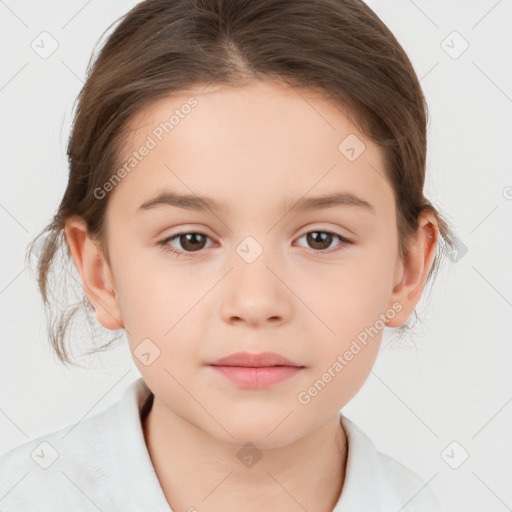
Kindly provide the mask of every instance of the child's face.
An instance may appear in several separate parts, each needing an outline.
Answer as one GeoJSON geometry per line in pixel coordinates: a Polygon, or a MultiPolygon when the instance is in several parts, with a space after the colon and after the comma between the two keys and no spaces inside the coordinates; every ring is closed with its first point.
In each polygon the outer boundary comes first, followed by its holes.
{"type": "Polygon", "coordinates": [[[303,436],[331,418],[353,397],[365,381],[377,355],[384,323],[398,311],[392,295],[399,267],[394,191],[385,178],[381,151],[352,127],[346,118],[325,99],[273,83],[259,83],[243,88],[212,87],[160,101],[135,119],[136,132],[130,140],[126,160],[137,150],[141,159],[114,189],[107,212],[109,248],[117,300],[136,365],[157,399],[171,411],[216,438],[239,444],[250,440],[260,447],[281,445],[303,436]],[[253,352],[274,351],[304,366],[289,378],[266,388],[252,389],[235,384],[208,365],[219,358],[241,351],[253,352]],[[211,212],[165,205],[142,210],[138,207],[165,190],[177,193],[211,198],[229,207],[211,212]],[[337,193],[351,193],[371,204],[373,210],[353,205],[301,211],[290,209],[297,200],[337,193]],[[367,147],[352,161],[337,147],[354,132],[367,147]],[[187,253],[178,257],[157,243],[180,232],[201,233],[203,237],[178,237],[166,244],[187,253]],[[178,109],[172,130],[157,129],[178,109]],[[353,242],[343,246],[338,238],[324,233],[335,233],[353,242]],[[183,107],[192,95],[197,101],[196,107],[183,107]]]}

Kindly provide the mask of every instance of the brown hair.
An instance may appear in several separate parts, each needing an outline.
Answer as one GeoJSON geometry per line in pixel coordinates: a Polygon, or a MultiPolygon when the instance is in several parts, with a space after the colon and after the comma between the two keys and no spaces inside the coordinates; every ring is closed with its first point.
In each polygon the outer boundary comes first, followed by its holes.
{"type": "MultiPolygon", "coordinates": [[[[60,271],[60,279],[74,275],[64,267],[72,261],[64,229],[66,219],[76,215],[86,221],[89,233],[109,262],[105,231],[105,210],[110,195],[99,201],[93,192],[107,182],[117,168],[133,116],[155,101],[201,84],[211,83],[236,87],[257,79],[275,80],[300,89],[319,92],[345,110],[353,124],[384,150],[386,176],[395,192],[400,255],[406,256],[409,238],[417,232],[419,214],[427,208],[437,217],[440,235],[433,264],[426,281],[437,272],[443,251],[454,246],[454,235],[435,207],[424,196],[427,107],[418,79],[406,54],[390,30],[362,0],[147,0],[140,3],[118,20],[119,24],[106,41],[93,64],[89,61],[86,81],[79,95],[68,145],[69,181],[56,215],[29,245],[27,257],[38,243],[38,283],[47,311],[50,341],[59,359],[65,363],[74,364],[68,357],[65,338],[69,323],[77,312],[85,310],[88,320],[94,319],[92,306],[81,288],[78,303],[58,309],[53,319],[48,284],[51,271],[60,271]],[[61,264],[56,264],[59,250],[63,251],[61,264]]],[[[115,338],[96,350],[105,350],[119,338],[115,338]]],[[[63,297],[62,290],[54,298],[63,297]]]]}

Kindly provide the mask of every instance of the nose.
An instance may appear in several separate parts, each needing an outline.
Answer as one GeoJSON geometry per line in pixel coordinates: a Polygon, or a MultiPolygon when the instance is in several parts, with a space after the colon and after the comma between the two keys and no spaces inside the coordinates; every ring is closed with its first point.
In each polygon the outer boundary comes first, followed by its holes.
{"type": "Polygon", "coordinates": [[[265,324],[279,325],[289,321],[292,315],[292,301],[293,294],[287,286],[285,276],[280,276],[279,264],[263,253],[253,262],[249,263],[242,259],[234,260],[234,267],[226,277],[222,292],[221,315],[226,322],[233,323],[245,323],[253,327],[265,324]]]}

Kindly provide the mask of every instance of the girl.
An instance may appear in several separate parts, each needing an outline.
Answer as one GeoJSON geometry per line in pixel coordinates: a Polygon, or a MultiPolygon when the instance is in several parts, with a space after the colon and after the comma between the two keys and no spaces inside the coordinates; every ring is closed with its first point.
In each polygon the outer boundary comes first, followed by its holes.
{"type": "MultiPolygon", "coordinates": [[[[48,277],[56,263],[59,249],[75,265],[84,288],[84,303],[104,328],[124,332],[141,377],[130,385],[118,403],[68,429],[59,430],[14,448],[0,458],[0,491],[2,510],[194,511],[429,511],[440,510],[435,496],[415,473],[376,449],[371,440],[340,411],[365,383],[377,356],[384,327],[403,328],[440,263],[443,250],[453,248],[453,233],[436,208],[424,197],[426,146],[426,104],[411,63],[391,32],[361,0],[145,0],[126,14],[103,46],[80,94],[68,148],[70,179],[57,213],[46,231],[38,268],[41,293],[48,304],[48,277]]],[[[72,363],[64,339],[73,312],[52,325],[49,337],[63,363],[72,363]]]]}

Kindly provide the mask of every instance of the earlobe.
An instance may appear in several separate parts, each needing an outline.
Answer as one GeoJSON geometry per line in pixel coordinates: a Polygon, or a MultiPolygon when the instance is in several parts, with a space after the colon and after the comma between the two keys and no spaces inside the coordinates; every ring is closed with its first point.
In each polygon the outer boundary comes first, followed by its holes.
{"type": "Polygon", "coordinates": [[[65,234],[73,260],[81,278],[85,293],[95,309],[98,321],[106,328],[113,330],[123,328],[123,324],[112,274],[108,264],[98,247],[97,242],[89,237],[86,222],[79,217],[66,221],[65,234]]]}
{"type": "Polygon", "coordinates": [[[399,314],[395,315],[393,319],[390,320],[385,324],[390,327],[398,327],[406,323],[408,319],[414,310],[421,297],[427,277],[433,263],[439,235],[437,222],[435,217],[429,212],[420,218],[417,234],[410,244],[408,252],[403,262],[398,263],[402,268],[400,280],[395,283],[390,300],[390,304],[398,303],[402,306],[399,314]]]}

